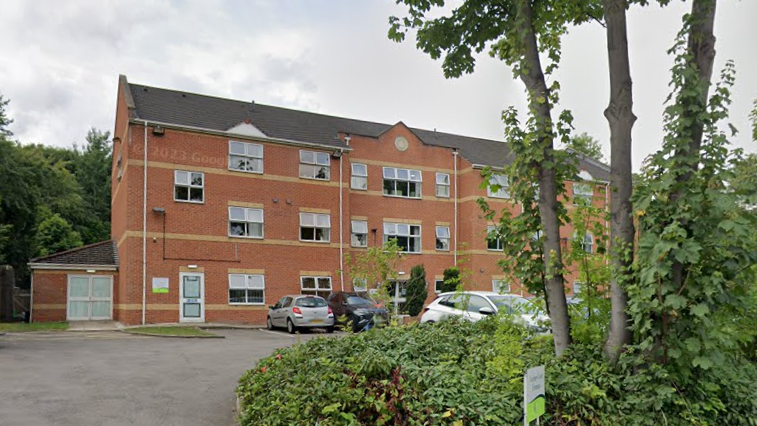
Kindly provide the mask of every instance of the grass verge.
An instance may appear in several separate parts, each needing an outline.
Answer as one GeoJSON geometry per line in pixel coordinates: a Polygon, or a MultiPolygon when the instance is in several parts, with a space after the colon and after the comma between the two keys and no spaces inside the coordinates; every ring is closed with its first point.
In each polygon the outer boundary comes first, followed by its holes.
{"type": "Polygon", "coordinates": [[[16,333],[40,331],[63,331],[68,328],[68,324],[65,322],[52,322],[30,323],[15,322],[17,323],[0,323],[0,332],[9,332],[16,333]]]}
{"type": "Polygon", "coordinates": [[[205,331],[197,327],[189,326],[167,326],[163,327],[144,327],[128,328],[123,331],[134,334],[139,334],[160,336],[179,337],[219,337],[218,335],[205,331]]]}

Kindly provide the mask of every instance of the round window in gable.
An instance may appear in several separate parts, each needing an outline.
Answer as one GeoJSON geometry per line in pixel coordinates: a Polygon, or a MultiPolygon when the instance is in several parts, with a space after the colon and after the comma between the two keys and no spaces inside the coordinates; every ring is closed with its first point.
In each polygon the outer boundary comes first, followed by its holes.
{"type": "Polygon", "coordinates": [[[405,151],[407,150],[409,145],[408,141],[404,137],[400,136],[395,139],[395,144],[396,148],[400,151],[405,151]]]}

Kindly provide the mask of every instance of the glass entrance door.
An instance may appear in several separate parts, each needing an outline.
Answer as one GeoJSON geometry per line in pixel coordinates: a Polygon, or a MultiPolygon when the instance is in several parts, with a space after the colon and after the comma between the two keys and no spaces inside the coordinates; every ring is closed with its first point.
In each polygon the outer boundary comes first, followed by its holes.
{"type": "Polygon", "coordinates": [[[180,322],[204,322],[204,273],[180,273],[180,322]]]}

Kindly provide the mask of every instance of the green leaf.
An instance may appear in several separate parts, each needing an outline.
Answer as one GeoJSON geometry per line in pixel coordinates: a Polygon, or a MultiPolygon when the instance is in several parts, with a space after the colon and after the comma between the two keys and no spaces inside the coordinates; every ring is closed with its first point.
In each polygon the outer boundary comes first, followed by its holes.
{"type": "Polygon", "coordinates": [[[695,305],[690,308],[691,313],[700,318],[705,316],[710,312],[710,308],[705,304],[704,303],[700,303],[700,304],[695,305]]]}

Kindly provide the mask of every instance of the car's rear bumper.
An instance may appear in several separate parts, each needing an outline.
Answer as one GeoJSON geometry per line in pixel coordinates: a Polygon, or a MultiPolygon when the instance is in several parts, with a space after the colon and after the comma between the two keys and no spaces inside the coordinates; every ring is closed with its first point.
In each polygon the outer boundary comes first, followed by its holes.
{"type": "Polygon", "coordinates": [[[317,328],[330,327],[334,326],[335,322],[333,316],[326,319],[312,319],[298,318],[296,317],[292,320],[295,326],[303,328],[308,327],[317,328]]]}

